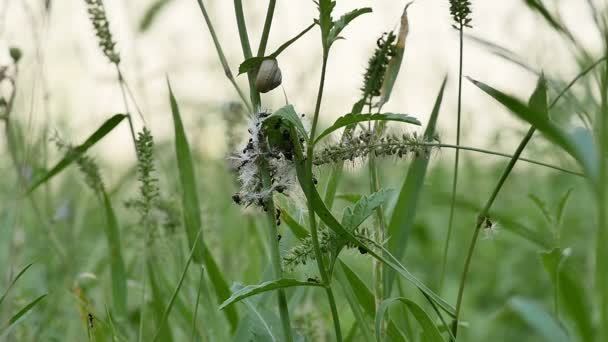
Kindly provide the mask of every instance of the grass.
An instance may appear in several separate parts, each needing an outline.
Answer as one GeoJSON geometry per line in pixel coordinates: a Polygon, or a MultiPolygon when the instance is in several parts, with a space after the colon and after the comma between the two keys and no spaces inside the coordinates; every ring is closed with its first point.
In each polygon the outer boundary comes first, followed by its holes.
{"type": "MultiPolygon", "coordinates": [[[[241,0],[234,0],[234,16],[217,17],[202,0],[191,1],[192,10],[201,10],[202,35],[209,33],[227,81],[219,86],[234,87],[237,102],[225,118],[229,132],[221,143],[234,147],[229,159],[208,157],[191,140],[203,128],[189,125],[180,108],[180,97],[168,82],[164,93],[173,124],[170,137],[157,142],[122,69],[119,37],[112,36],[112,22],[101,0],[84,0],[101,52],[115,71],[125,113],[110,115],[79,145],[58,134],[51,140],[26,138],[17,100],[27,89],[18,73],[29,57],[16,48],[9,49],[13,74],[3,75],[12,89],[0,104],[7,159],[0,162],[7,175],[0,180],[0,197],[7,205],[0,209],[0,263],[6,271],[0,286],[0,340],[134,341],[480,341],[484,340],[605,341],[608,334],[607,208],[608,150],[608,38],[602,51],[594,54],[577,41],[570,29],[540,1],[526,1],[527,7],[572,48],[577,75],[569,81],[541,72],[534,92],[522,100],[494,86],[491,79],[463,78],[465,28],[469,29],[475,3],[452,0],[444,25],[454,21],[459,47],[459,74],[446,76],[428,103],[428,122],[422,122],[414,115],[382,110],[395,94],[393,87],[412,66],[402,65],[409,29],[410,6],[426,6],[422,1],[406,5],[395,32],[380,33],[365,69],[351,71],[362,74],[359,96],[336,122],[326,123],[327,84],[335,63],[331,50],[363,16],[373,16],[372,8],[351,9],[338,14],[333,0],[318,0],[313,23],[276,48],[270,44],[280,3],[270,0],[259,33],[245,21],[249,18],[241,0]],[[291,104],[271,109],[257,87],[264,81],[264,91],[276,87],[290,70],[281,70],[278,57],[304,36],[314,36],[321,54],[318,87],[311,93],[313,112],[303,114],[291,104]],[[470,85],[529,126],[518,145],[506,140],[493,147],[466,146],[461,143],[462,89],[470,85]],[[128,125],[137,159],[129,170],[94,159],[102,142],[111,138],[120,125],[128,125]],[[452,112],[456,117],[456,144],[444,143],[436,128],[452,112]],[[239,37],[222,37],[212,25],[220,20],[233,20],[239,37]],[[239,73],[246,73],[248,88],[232,71],[228,59],[240,59],[239,73]],[[225,55],[225,48],[238,38],[243,57],[225,55]],[[454,163],[442,161],[439,150],[456,152],[454,163]],[[453,94],[458,100],[456,108],[446,108],[445,99],[453,94]],[[445,86],[452,82],[459,84],[455,95],[445,86]],[[534,157],[552,155],[550,163],[534,157]],[[105,176],[119,169],[120,178],[105,176]]],[[[171,1],[153,1],[139,28],[147,32],[171,1]]],[[[510,62],[532,71],[546,67],[522,65],[521,59],[493,42],[484,43],[510,62]]],[[[603,10],[591,7],[599,35],[608,37],[603,10]]]]}

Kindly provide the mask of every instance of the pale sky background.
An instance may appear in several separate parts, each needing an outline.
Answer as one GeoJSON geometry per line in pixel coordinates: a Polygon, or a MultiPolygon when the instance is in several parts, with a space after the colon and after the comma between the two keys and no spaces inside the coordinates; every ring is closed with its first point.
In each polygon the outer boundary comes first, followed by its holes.
{"type": "MultiPolygon", "coordinates": [[[[19,46],[25,54],[20,69],[18,110],[15,114],[31,124],[29,134],[37,137],[36,127],[47,115],[51,127],[56,127],[66,139],[79,143],[112,114],[124,111],[114,69],[100,52],[82,0],[54,0],[50,17],[45,21],[43,14],[43,0],[0,0],[0,65],[8,60],[7,46],[19,46]],[[48,111],[43,100],[45,87],[48,92],[48,111]],[[42,58],[36,58],[36,45],[42,58]]],[[[239,99],[224,76],[208,31],[195,0],[172,0],[149,31],[142,34],[137,32],[139,22],[152,0],[104,0],[122,59],[122,68],[143,110],[148,124],[158,139],[170,136],[172,128],[165,78],[168,73],[188,127],[191,140],[196,139],[204,153],[220,156],[226,151],[217,143],[224,132],[224,123],[217,119],[219,111],[227,101],[239,99]],[[207,124],[203,130],[196,129],[193,123],[202,120],[207,124]]],[[[418,0],[409,9],[410,29],[403,65],[391,101],[385,107],[386,111],[411,114],[426,123],[443,75],[447,73],[450,77],[440,121],[440,133],[444,142],[454,142],[458,52],[458,33],[452,28],[448,0],[418,0]]],[[[397,28],[405,1],[338,0],[335,17],[351,9],[370,5],[374,12],[360,17],[343,32],[344,40],[337,42],[332,49],[322,110],[322,123],[327,126],[335,118],[348,112],[358,97],[364,68],[380,33],[397,28]]],[[[467,33],[484,38],[516,52],[529,64],[555,77],[571,78],[577,71],[565,44],[540,18],[526,9],[523,0],[473,0],[473,27],[467,33]]],[[[281,55],[279,61],[283,75],[283,84],[289,100],[299,112],[312,113],[320,74],[320,52],[319,31],[315,28],[281,55]]],[[[495,56],[469,40],[465,47],[465,74],[524,98],[530,95],[536,80],[534,75],[495,56]]],[[[526,127],[465,80],[463,98],[463,127],[465,144],[481,147],[486,146],[492,133],[504,127],[526,127]]],[[[267,51],[272,51],[306,27],[318,14],[312,0],[278,0],[267,51]]],[[[232,1],[205,0],[206,4],[234,74],[243,59],[237,31],[232,1]]],[[[596,53],[600,48],[600,41],[584,0],[546,0],[547,7],[558,8],[564,21],[582,43],[596,53]]],[[[131,161],[134,157],[126,123],[93,151],[96,155],[110,161],[131,161]]],[[[252,49],[256,51],[268,1],[244,0],[252,49]]],[[[272,110],[284,105],[284,94],[279,88],[263,97],[264,106],[272,110]]],[[[247,88],[246,75],[237,78],[243,89],[247,88]]]]}

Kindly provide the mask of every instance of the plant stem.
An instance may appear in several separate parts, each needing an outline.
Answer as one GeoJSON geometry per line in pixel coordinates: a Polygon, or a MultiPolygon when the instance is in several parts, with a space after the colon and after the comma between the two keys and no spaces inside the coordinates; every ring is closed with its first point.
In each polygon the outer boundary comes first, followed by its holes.
{"type": "Polygon", "coordinates": [[[252,109],[251,105],[238,85],[235,80],[223,51],[223,50],[215,32],[214,27],[209,17],[205,7],[202,0],[197,0],[198,3],[210,33],[215,46],[216,50],[224,71],[225,75],[231,83],[237,92],[242,101],[248,110],[249,114],[252,114],[252,109]]]}
{"type": "MultiPolygon", "coordinates": [[[[455,204],[456,199],[459,165],[460,150],[456,148],[453,176],[452,188],[451,192],[452,192],[448,225],[448,229],[444,244],[442,266],[439,285],[439,291],[443,288],[448,257],[450,239],[452,234],[455,204]]],[[[457,119],[456,138],[456,145],[460,147],[461,125],[462,90],[463,58],[463,25],[461,24],[459,28],[459,66],[458,89],[457,119]]]]}
{"type": "MultiPolygon", "coordinates": [[[[241,0],[234,0],[234,4],[240,41],[245,59],[249,59],[253,56],[249,41],[245,19],[241,0]]],[[[255,87],[255,70],[251,70],[248,72],[248,76],[250,91],[250,97],[254,112],[257,112],[260,108],[261,103],[260,96],[255,87]]]]}
{"type": "Polygon", "coordinates": [[[276,0],[269,0],[269,2],[266,17],[262,35],[259,46],[257,56],[262,57],[264,56],[270,31],[273,18],[273,15],[276,4],[276,0]]]}
{"type": "MultiPolygon", "coordinates": [[[[308,208],[311,231],[311,238],[317,264],[321,278],[326,287],[325,287],[332,315],[336,337],[336,341],[342,341],[341,329],[336,304],[330,284],[330,278],[324,264],[323,255],[320,248],[317,229],[316,218],[312,203],[308,199],[308,208]]],[[[328,54],[325,49],[323,56],[321,76],[311,131],[310,136],[310,141],[314,141],[320,110],[326,74],[328,54]]],[[[307,149],[306,169],[309,174],[312,178],[312,170],[314,151],[314,144],[310,144],[307,149]]]]}
{"type": "Polygon", "coordinates": [[[200,302],[200,298],[205,279],[204,276],[204,267],[202,266],[200,267],[199,286],[197,291],[197,295],[196,299],[194,312],[192,322],[191,342],[192,341],[196,341],[197,334],[196,333],[196,326],[197,322],[198,310],[200,302]]]}
{"type": "MultiPolygon", "coordinates": [[[[265,203],[267,207],[267,217],[270,225],[269,240],[269,245],[274,276],[278,279],[282,278],[281,258],[277,239],[278,231],[277,223],[275,217],[275,207],[273,198],[270,196],[265,203]]],[[[241,0],[234,0],[235,11],[241,44],[245,59],[251,58],[252,54],[247,31],[241,0]]],[[[285,292],[283,289],[278,289],[277,293],[280,317],[285,341],[289,342],[293,340],[290,323],[289,312],[285,292]]],[[[255,71],[248,71],[251,101],[255,112],[259,110],[261,106],[261,101],[259,93],[255,87],[255,71]]],[[[259,168],[262,178],[264,188],[270,188],[271,183],[271,179],[268,165],[268,161],[264,158],[259,158],[259,168]]],[[[264,31],[268,31],[263,36],[259,46],[265,46],[268,37],[274,9],[274,5],[270,7],[268,12],[264,31]]],[[[265,142],[261,142],[262,148],[267,149],[265,142]]]]}

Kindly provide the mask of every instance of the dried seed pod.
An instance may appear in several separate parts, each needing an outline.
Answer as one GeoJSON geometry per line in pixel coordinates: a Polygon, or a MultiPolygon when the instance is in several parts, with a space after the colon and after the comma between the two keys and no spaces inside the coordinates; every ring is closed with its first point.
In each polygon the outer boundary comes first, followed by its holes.
{"type": "Polygon", "coordinates": [[[255,86],[258,91],[262,93],[266,93],[273,89],[277,87],[281,84],[282,78],[281,72],[276,59],[265,59],[261,64],[258,70],[255,86]]]}

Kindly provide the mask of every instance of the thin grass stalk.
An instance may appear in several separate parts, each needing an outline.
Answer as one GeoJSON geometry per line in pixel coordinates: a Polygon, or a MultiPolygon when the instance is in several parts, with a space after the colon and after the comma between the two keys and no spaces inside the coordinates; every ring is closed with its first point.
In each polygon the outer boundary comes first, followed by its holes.
{"type": "MultiPolygon", "coordinates": [[[[480,213],[478,219],[469,248],[468,249],[464,267],[460,282],[457,298],[457,302],[455,310],[455,315],[452,326],[452,332],[455,340],[457,337],[459,320],[461,312],[462,302],[466,282],[472,257],[481,227],[483,224],[496,197],[500,191],[504,183],[524,149],[536,130],[535,127],[531,127],[526,135],[520,143],[517,149],[486,204],[480,213]]],[[[547,108],[550,111],[570,88],[580,79],[608,58],[604,56],[576,76],[556,97],[547,108]]],[[[599,248],[603,249],[603,245],[599,248]]],[[[605,272],[602,268],[601,272],[605,272]]]]}
{"type": "MultiPolygon", "coordinates": [[[[442,265],[439,286],[440,291],[443,287],[448,257],[449,245],[453,229],[453,224],[455,209],[455,204],[457,192],[458,174],[459,169],[460,149],[456,149],[455,153],[455,157],[451,195],[450,211],[448,223],[448,229],[444,244],[443,253],[442,265]]],[[[463,31],[464,26],[461,24],[459,28],[459,66],[458,89],[457,117],[456,140],[456,145],[460,147],[461,129],[461,118],[462,96],[463,53],[463,31]]]]}
{"type": "MultiPolygon", "coordinates": [[[[330,284],[330,278],[324,263],[323,255],[320,248],[317,229],[316,218],[310,198],[307,202],[311,229],[311,237],[316,261],[322,281],[326,286],[325,288],[333,320],[335,333],[337,341],[342,341],[342,337],[338,313],[333,293],[330,284]]],[[[326,74],[328,56],[328,52],[324,48],[321,76],[311,131],[309,140],[314,141],[322,99],[326,74]]],[[[314,144],[308,145],[306,164],[307,171],[312,175],[312,170],[314,151],[314,144]]]]}
{"type": "MultiPolygon", "coordinates": [[[[268,208],[266,215],[270,225],[269,240],[269,245],[274,276],[279,280],[282,276],[282,271],[281,258],[277,239],[278,229],[275,217],[275,204],[271,195],[266,204],[268,208]]],[[[252,54],[247,31],[241,0],[234,0],[235,11],[241,44],[245,59],[251,58],[252,54]]],[[[293,340],[288,307],[285,292],[282,288],[277,291],[277,297],[284,339],[289,342],[293,340]]],[[[255,89],[255,70],[248,71],[251,101],[255,112],[259,111],[261,107],[261,100],[259,92],[255,89]]],[[[264,186],[269,188],[271,181],[271,177],[266,158],[260,158],[260,171],[264,186]]],[[[264,32],[259,47],[266,46],[273,15],[274,11],[274,4],[269,9],[265,23],[264,32]]]]}
{"type": "MultiPolygon", "coordinates": [[[[601,90],[601,111],[599,115],[599,156],[600,160],[599,165],[600,169],[599,184],[597,195],[598,207],[598,227],[596,251],[596,268],[597,292],[599,296],[600,313],[598,341],[605,341],[608,337],[608,275],[606,275],[606,270],[608,266],[608,248],[604,245],[608,239],[608,151],[608,63],[605,63],[600,86],[601,90]]],[[[605,43],[608,52],[608,32],[605,32],[605,43]]]]}
{"type": "Polygon", "coordinates": [[[200,268],[199,284],[197,292],[197,296],[196,299],[194,312],[192,322],[191,341],[196,341],[197,334],[196,333],[196,329],[198,310],[200,302],[200,298],[205,279],[204,276],[204,268],[202,265],[200,268]]]}
{"type": "Polygon", "coordinates": [[[269,2],[263,30],[262,35],[259,46],[257,56],[262,57],[264,56],[270,31],[272,23],[273,17],[274,12],[276,4],[276,0],[269,0],[269,2]]]}
{"type": "Polygon", "coordinates": [[[252,114],[253,110],[251,105],[245,96],[243,92],[236,82],[230,68],[220,43],[218,39],[213,25],[210,19],[207,11],[204,5],[202,0],[197,0],[200,9],[202,13],[212,38],[217,53],[223,68],[225,75],[233,86],[247,109],[249,114],[252,114]]]}

